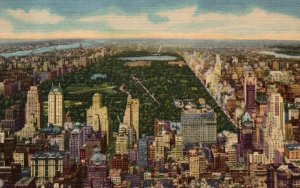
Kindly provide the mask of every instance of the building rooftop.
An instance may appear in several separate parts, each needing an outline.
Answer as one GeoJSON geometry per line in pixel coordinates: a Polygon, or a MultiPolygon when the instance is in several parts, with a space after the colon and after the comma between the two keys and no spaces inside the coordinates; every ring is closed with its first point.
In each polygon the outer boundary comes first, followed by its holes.
{"type": "Polygon", "coordinates": [[[298,150],[300,149],[300,143],[296,143],[292,144],[286,144],[284,145],[286,149],[287,148],[289,151],[298,150]]]}
{"type": "Polygon", "coordinates": [[[15,183],[15,186],[21,187],[28,186],[32,183],[33,180],[34,182],[35,177],[25,177],[15,183]]]}
{"type": "Polygon", "coordinates": [[[267,104],[268,102],[267,95],[264,93],[257,93],[256,103],[257,102],[259,104],[267,104]]]}
{"type": "Polygon", "coordinates": [[[64,157],[64,152],[62,151],[37,151],[32,157],[32,159],[37,158],[62,158],[64,157]]]}

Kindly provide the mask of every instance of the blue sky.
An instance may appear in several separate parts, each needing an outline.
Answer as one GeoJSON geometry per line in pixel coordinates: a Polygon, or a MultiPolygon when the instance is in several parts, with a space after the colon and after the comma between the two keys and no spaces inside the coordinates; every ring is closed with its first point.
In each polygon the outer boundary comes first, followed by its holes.
{"type": "Polygon", "coordinates": [[[43,38],[181,38],[214,39],[257,39],[292,40],[300,40],[300,0],[75,0],[0,0],[0,38],[14,38],[18,39],[43,38]]]}

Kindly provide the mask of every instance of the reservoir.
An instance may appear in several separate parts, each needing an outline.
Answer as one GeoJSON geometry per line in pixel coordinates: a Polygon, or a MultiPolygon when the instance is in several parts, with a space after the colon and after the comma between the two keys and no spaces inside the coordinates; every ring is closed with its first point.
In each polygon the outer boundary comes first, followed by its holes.
{"type": "Polygon", "coordinates": [[[178,58],[174,56],[162,55],[163,56],[155,55],[151,55],[149,56],[145,56],[129,57],[122,57],[118,58],[119,60],[130,61],[172,61],[177,59],[178,58]]]}

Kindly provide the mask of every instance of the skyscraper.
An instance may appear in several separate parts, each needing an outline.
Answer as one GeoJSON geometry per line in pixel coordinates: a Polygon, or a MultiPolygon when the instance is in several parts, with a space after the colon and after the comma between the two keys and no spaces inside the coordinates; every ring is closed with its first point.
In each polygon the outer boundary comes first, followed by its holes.
{"type": "Polygon", "coordinates": [[[251,112],[255,109],[256,91],[257,84],[257,80],[253,72],[248,72],[246,75],[244,83],[244,98],[246,106],[246,110],[249,112],[251,112]]]}
{"type": "Polygon", "coordinates": [[[34,122],[39,130],[41,128],[42,116],[42,103],[40,95],[40,87],[38,86],[30,86],[30,89],[27,94],[27,100],[25,114],[25,123],[28,124],[32,122],[34,122]]]}
{"type": "Polygon", "coordinates": [[[285,116],[284,105],[283,98],[280,93],[271,93],[270,98],[270,108],[269,108],[271,115],[272,113],[272,118],[274,118],[274,126],[275,126],[279,129],[281,129],[283,135],[285,136],[285,116]]]}
{"type": "Polygon", "coordinates": [[[130,94],[129,94],[127,99],[127,103],[125,111],[125,114],[123,118],[123,123],[127,124],[128,127],[133,127],[136,134],[136,139],[138,142],[139,138],[139,100],[137,99],[132,99],[130,94]]]}
{"type": "Polygon", "coordinates": [[[141,139],[139,141],[139,146],[138,161],[138,165],[143,167],[147,165],[147,141],[145,135],[143,134],[141,139]]]}
{"type": "Polygon", "coordinates": [[[181,113],[181,119],[182,131],[183,143],[185,144],[190,143],[188,144],[209,143],[215,143],[216,141],[217,129],[216,120],[216,116],[213,110],[208,111],[205,109],[188,109],[190,110],[186,110],[181,113]]]}
{"type": "Polygon", "coordinates": [[[87,111],[87,125],[92,127],[94,131],[100,131],[98,130],[105,131],[107,134],[107,143],[109,143],[109,123],[108,112],[107,107],[103,106],[102,99],[102,95],[97,93],[93,95],[93,101],[92,105],[87,111]]]}
{"type": "Polygon", "coordinates": [[[48,123],[61,127],[63,126],[64,120],[63,122],[64,116],[64,98],[63,94],[62,89],[59,84],[59,86],[57,87],[52,86],[48,96],[48,123]]]}
{"type": "Polygon", "coordinates": [[[78,160],[80,155],[80,149],[83,145],[83,139],[82,141],[83,136],[83,132],[78,128],[74,128],[70,134],[69,143],[70,158],[78,160]]]}

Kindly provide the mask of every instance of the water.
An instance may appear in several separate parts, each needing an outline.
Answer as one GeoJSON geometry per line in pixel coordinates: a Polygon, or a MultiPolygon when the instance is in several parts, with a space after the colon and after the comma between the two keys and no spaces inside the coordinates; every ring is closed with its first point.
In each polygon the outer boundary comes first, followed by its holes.
{"type": "Polygon", "coordinates": [[[257,52],[261,54],[276,56],[274,57],[279,58],[285,58],[296,59],[300,59],[300,56],[295,56],[283,54],[278,53],[274,51],[260,51],[262,52],[257,52]]]}
{"type": "Polygon", "coordinates": [[[131,57],[122,57],[118,58],[119,60],[132,61],[172,61],[177,59],[177,57],[173,56],[164,55],[160,56],[152,55],[151,56],[147,56],[131,57]]]}
{"type": "Polygon", "coordinates": [[[64,50],[78,48],[81,46],[85,48],[90,48],[98,46],[104,42],[101,41],[84,41],[80,43],[79,43],[63,45],[52,46],[39,48],[32,50],[19,51],[7,53],[1,53],[0,56],[7,57],[5,58],[13,57],[26,56],[34,54],[32,55],[34,55],[57,50],[64,50]]]}
{"type": "Polygon", "coordinates": [[[107,78],[107,76],[108,75],[99,73],[97,74],[92,75],[90,79],[95,80],[98,78],[102,78],[103,79],[107,78]]]}

